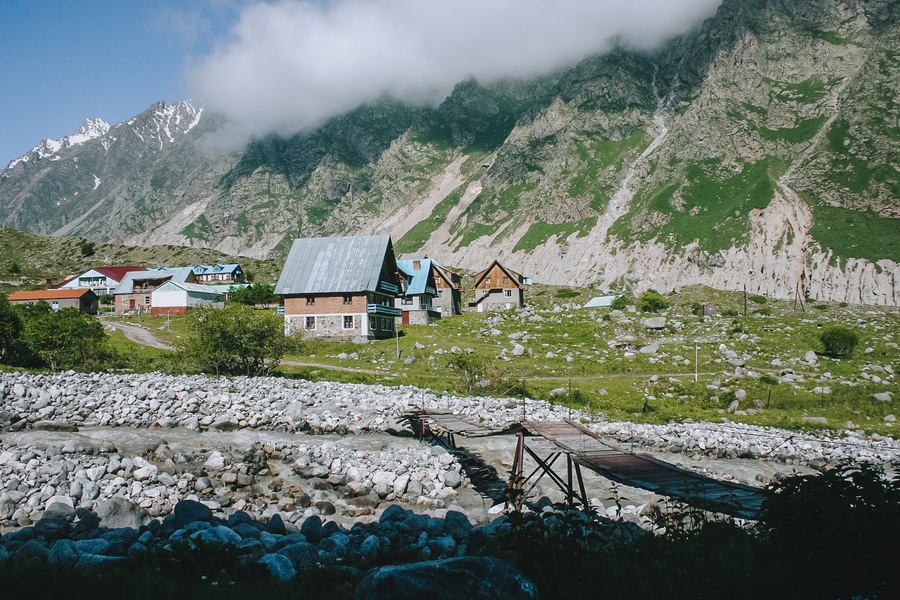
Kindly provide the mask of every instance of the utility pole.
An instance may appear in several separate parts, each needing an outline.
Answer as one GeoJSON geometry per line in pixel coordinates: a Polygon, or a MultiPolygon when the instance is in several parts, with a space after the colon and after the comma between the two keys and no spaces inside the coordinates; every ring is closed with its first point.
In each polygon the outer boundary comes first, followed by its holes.
{"type": "Polygon", "coordinates": [[[699,342],[695,341],[695,382],[699,381],[698,380],[698,343],[699,342]]]}

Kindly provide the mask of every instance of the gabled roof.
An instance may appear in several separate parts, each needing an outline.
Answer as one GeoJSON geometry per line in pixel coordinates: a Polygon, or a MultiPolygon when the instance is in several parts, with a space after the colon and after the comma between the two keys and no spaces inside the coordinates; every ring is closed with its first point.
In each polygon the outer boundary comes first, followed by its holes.
{"type": "Polygon", "coordinates": [[[386,235],[359,236],[295,239],[273,293],[280,295],[376,291],[383,266],[387,263],[388,272],[396,272],[396,263],[390,236],[386,235]]]}
{"type": "Polygon", "coordinates": [[[117,267],[96,267],[94,270],[102,274],[115,281],[121,281],[122,279],[127,273],[137,271],[144,271],[143,267],[135,266],[121,266],[117,267]]]}
{"type": "Polygon", "coordinates": [[[79,277],[78,275],[68,275],[64,280],[49,287],[48,289],[54,290],[59,289],[71,282],[79,277]]]}
{"type": "Polygon", "coordinates": [[[96,295],[90,288],[78,288],[74,289],[67,289],[59,290],[55,289],[27,291],[16,291],[8,297],[8,300],[13,301],[42,300],[79,298],[88,293],[96,295]]]}
{"type": "Polygon", "coordinates": [[[177,288],[189,292],[200,293],[214,295],[219,293],[216,289],[210,286],[200,284],[169,280],[156,288],[152,291],[155,292],[161,290],[164,288],[177,288]]]}
{"type": "Polygon", "coordinates": [[[437,261],[433,259],[429,259],[435,272],[452,288],[459,288],[459,282],[453,282],[454,276],[459,279],[458,275],[454,273],[437,261]]]}
{"type": "Polygon", "coordinates": [[[524,286],[522,275],[511,270],[502,265],[496,258],[489,266],[488,268],[476,274],[475,278],[474,287],[477,287],[496,264],[510,279],[518,288],[523,288],[524,286]]]}
{"type": "Polygon", "coordinates": [[[149,280],[156,280],[166,278],[171,281],[184,282],[193,272],[190,267],[182,268],[149,270],[127,272],[113,292],[114,294],[133,293],[135,282],[139,282],[149,280]]]}
{"type": "Polygon", "coordinates": [[[223,273],[231,273],[240,270],[240,265],[236,263],[231,264],[200,265],[193,266],[194,273],[198,275],[204,274],[223,273]]]}
{"type": "Polygon", "coordinates": [[[424,259],[416,259],[396,260],[398,268],[407,275],[407,295],[420,295],[425,293],[432,275],[431,267],[432,261],[426,258],[424,259]],[[415,263],[419,262],[420,268],[415,270],[415,263]]]}

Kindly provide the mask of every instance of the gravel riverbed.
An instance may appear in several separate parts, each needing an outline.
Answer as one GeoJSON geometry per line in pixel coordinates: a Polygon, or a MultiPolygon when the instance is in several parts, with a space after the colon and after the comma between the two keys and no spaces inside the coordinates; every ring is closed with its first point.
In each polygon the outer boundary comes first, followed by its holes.
{"type": "MultiPolygon", "coordinates": [[[[580,420],[593,431],[633,450],[655,452],[656,456],[713,477],[761,486],[780,474],[803,473],[854,462],[872,462],[892,470],[900,460],[900,443],[890,438],[864,437],[851,431],[814,435],[731,423],[675,423],[656,425],[591,421],[595,417],[542,401],[440,395],[421,389],[268,378],[236,378],[150,374],[34,374],[0,373],[0,528],[7,533],[0,542],[22,530],[62,519],[69,527],[93,518],[105,527],[145,528],[154,518],[171,521],[184,506],[201,506],[222,523],[232,520],[270,523],[286,535],[299,533],[309,519],[349,532],[355,525],[380,523],[391,505],[397,520],[415,514],[444,523],[449,515],[460,515],[470,525],[488,525],[497,518],[499,498],[514,453],[514,437],[457,438],[464,452],[453,452],[415,440],[402,416],[415,408],[444,408],[491,428],[501,429],[521,420],[580,420]]],[[[654,527],[644,508],[659,499],[649,492],[618,486],[591,474],[587,490],[602,514],[648,531],[654,527]]],[[[426,554],[448,556],[456,554],[446,539],[426,554]]],[[[555,502],[563,497],[549,483],[535,491],[555,502]]]]}

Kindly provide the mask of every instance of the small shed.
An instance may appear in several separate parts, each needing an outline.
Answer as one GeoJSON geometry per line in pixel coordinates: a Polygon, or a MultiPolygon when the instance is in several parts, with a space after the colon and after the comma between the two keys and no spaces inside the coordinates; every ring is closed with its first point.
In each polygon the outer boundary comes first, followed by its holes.
{"type": "Polygon", "coordinates": [[[610,307],[615,300],[620,296],[616,295],[606,295],[604,296],[598,296],[591,298],[588,302],[583,305],[583,308],[605,308],[610,307]]]}
{"type": "Polygon", "coordinates": [[[203,305],[207,305],[222,309],[223,305],[220,294],[213,287],[194,283],[179,282],[170,280],[162,284],[151,292],[151,316],[172,315],[185,315],[190,309],[203,305]]]}

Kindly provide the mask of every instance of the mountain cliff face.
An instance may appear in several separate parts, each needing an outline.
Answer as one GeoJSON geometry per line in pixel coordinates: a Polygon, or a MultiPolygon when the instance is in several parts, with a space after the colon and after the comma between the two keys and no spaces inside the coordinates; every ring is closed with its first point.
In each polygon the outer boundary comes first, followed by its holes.
{"type": "Polygon", "coordinates": [[[725,0],[714,18],[655,52],[616,51],[586,59],[565,71],[530,81],[462,82],[438,108],[409,106],[387,100],[359,108],[301,136],[255,139],[241,152],[213,154],[208,141],[221,122],[186,102],[159,106],[78,144],[32,152],[0,172],[1,223],[19,229],[143,245],[165,243],[207,247],[258,257],[283,255],[295,236],[390,232],[400,253],[435,256],[447,264],[477,271],[494,257],[541,282],[668,290],[691,282],[772,295],[900,305],[900,89],[900,5],[889,0],[725,0]]]}

